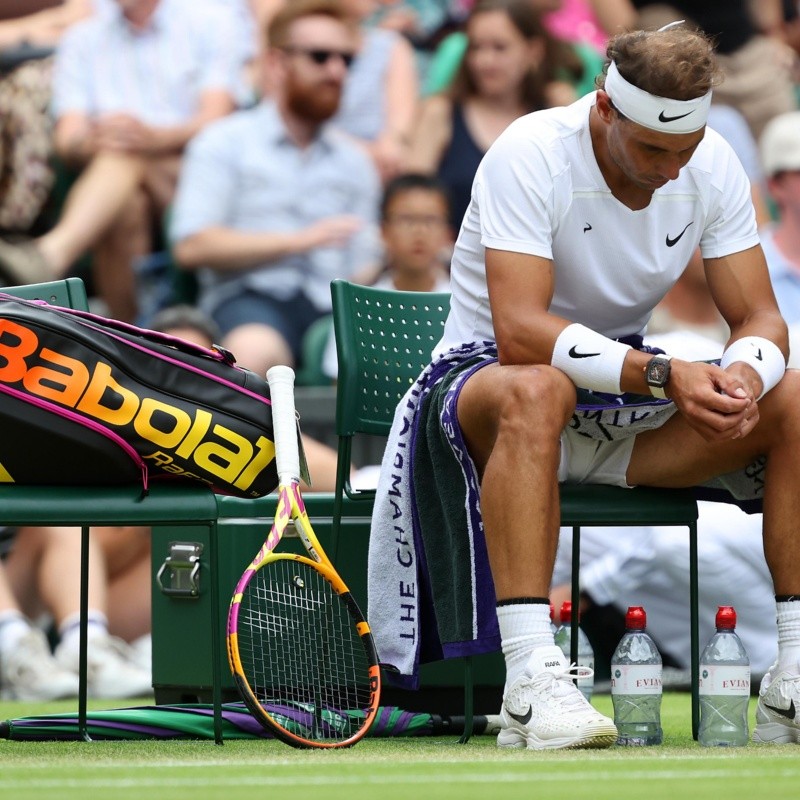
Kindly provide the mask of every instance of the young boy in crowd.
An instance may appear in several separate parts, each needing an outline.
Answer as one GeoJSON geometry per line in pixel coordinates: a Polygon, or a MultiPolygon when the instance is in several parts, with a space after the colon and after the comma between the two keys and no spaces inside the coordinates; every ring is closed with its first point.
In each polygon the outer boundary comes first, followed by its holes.
{"type": "MultiPolygon", "coordinates": [[[[449,291],[449,275],[447,269],[452,241],[452,231],[449,225],[449,201],[446,188],[437,178],[415,173],[398,175],[386,185],[381,204],[381,232],[384,251],[383,263],[370,273],[359,276],[358,282],[384,289],[393,289],[402,291],[439,292],[449,291]]],[[[334,336],[332,331],[323,358],[323,372],[332,379],[336,378],[338,371],[334,336]]]]}

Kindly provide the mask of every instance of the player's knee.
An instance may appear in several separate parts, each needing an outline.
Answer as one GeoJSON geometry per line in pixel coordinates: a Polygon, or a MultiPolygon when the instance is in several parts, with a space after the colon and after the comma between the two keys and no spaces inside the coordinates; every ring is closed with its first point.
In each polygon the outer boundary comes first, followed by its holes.
{"type": "Polygon", "coordinates": [[[575,387],[567,376],[555,368],[537,365],[515,369],[508,382],[507,403],[504,416],[508,419],[522,422],[530,429],[549,435],[552,431],[561,431],[569,420],[575,408],[576,400],[575,387]]]}

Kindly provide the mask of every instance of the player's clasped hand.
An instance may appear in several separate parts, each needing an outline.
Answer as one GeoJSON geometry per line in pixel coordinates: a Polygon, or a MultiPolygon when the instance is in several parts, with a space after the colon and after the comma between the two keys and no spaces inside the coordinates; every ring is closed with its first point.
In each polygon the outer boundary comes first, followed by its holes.
{"type": "Polygon", "coordinates": [[[721,442],[744,437],[753,430],[759,419],[755,388],[735,370],[726,371],[716,365],[699,362],[687,362],[674,360],[671,378],[671,397],[692,428],[708,442],[721,442]]]}

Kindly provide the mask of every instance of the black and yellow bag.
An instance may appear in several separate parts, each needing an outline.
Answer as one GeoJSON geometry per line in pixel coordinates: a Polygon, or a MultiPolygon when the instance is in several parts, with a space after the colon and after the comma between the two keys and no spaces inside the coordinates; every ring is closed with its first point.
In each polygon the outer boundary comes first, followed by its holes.
{"type": "Polygon", "coordinates": [[[205,482],[216,492],[244,497],[259,497],[277,488],[268,382],[264,378],[236,365],[231,354],[221,348],[206,349],[173,337],[88,313],[0,294],[0,481],[31,485],[115,485],[138,482],[146,489],[150,481],[191,479],[205,482]]]}

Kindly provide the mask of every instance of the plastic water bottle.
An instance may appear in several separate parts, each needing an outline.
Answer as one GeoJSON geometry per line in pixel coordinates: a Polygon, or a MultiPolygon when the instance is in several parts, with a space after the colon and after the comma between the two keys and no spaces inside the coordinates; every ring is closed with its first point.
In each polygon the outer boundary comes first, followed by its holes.
{"type": "Polygon", "coordinates": [[[618,731],[617,745],[635,746],[658,745],[664,740],[660,717],[662,694],[662,658],[653,640],[646,631],[646,613],[642,607],[629,607],[626,614],[626,631],[615,650],[611,663],[611,688],[614,713],[614,721],[618,731]]]}
{"type": "Polygon", "coordinates": [[[699,666],[700,722],[698,740],[702,746],[745,746],[749,741],[748,710],[750,691],[750,661],[742,643],[735,631],[736,613],[732,606],[719,606],[716,616],[716,631],[702,653],[699,666]]]}
{"type": "MultiPolygon", "coordinates": [[[[592,670],[591,676],[577,677],[576,684],[587,700],[591,699],[594,686],[594,653],[590,642],[584,631],[578,627],[578,666],[592,670]]],[[[571,643],[571,631],[572,605],[570,601],[565,601],[562,605],[560,613],[561,622],[554,635],[555,642],[560,648],[568,660],[570,659],[571,643]]]]}
{"type": "Polygon", "coordinates": [[[558,628],[554,621],[554,606],[551,602],[550,607],[550,624],[553,634],[555,634],[558,628]]]}

